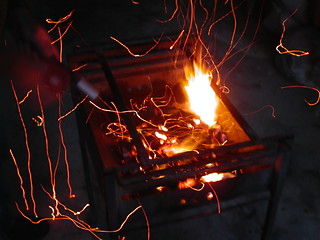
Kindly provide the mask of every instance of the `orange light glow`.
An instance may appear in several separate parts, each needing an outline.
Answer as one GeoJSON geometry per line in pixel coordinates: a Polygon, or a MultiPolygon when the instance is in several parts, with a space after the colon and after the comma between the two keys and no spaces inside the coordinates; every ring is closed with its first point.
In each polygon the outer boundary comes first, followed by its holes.
{"type": "Polygon", "coordinates": [[[280,38],[279,43],[276,47],[277,52],[280,54],[289,54],[293,56],[299,57],[304,56],[309,54],[309,52],[298,50],[290,50],[286,48],[283,44],[283,40],[286,29],[285,23],[296,13],[298,9],[296,9],[291,15],[282,22],[283,30],[280,38]]]}
{"type": "Polygon", "coordinates": [[[191,151],[193,151],[198,152],[192,148],[196,147],[190,144],[190,146],[188,143],[184,144],[185,143],[177,144],[174,140],[171,145],[164,146],[163,150],[162,150],[168,157],[181,153],[191,151]]]}
{"type": "Polygon", "coordinates": [[[219,173],[213,172],[215,173],[211,173],[207,175],[201,177],[201,180],[204,182],[214,182],[221,181],[223,179],[224,175],[223,173],[219,173]]]}
{"type": "MultiPolygon", "coordinates": [[[[19,102],[17,94],[12,80],[11,83],[11,87],[15,98],[18,114],[23,128],[25,141],[25,145],[27,153],[27,165],[29,178],[30,186],[30,196],[32,201],[33,207],[33,212],[36,217],[38,217],[36,209],[36,202],[34,196],[33,178],[31,170],[31,152],[29,144],[29,139],[27,129],[22,113],[19,102]]],[[[18,166],[15,163],[16,167],[18,166]]],[[[28,206],[25,207],[28,209],[28,206]]]]}
{"type": "Polygon", "coordinates": [[[204,72],[200,67],[194,64],[194,69],[193,73],[192,73],[187,76],[188,83],[185,87],[189,100],[190,110],[200,117],[201,121],[211,127],[216,123],[216,110],[218,103],[218,99],[214,91],[211,86],[211,76],[208,72],[204,72]]]}
{"type": "Polygon", "coordinates": [[[32,90],[29,90],[26,95],[23,99],[19,101],[19,104],[22,104],[24,101],[25,103],[25,101],[29,96],[32,92],[32,90]]]}
{"type": "Polygon", "coordinates": [[[320,90],[316,88],[307,86],[303,86],[297,85],[295,86],[285,86],[281,87],[281,89],[288,88],[304,88],[313,90],[317,92],[318,94],[317,100],[316,101],[312,103],[308,101],[305,98],[304,100],[308,105],[312,106],[317,105],[320,101],[320,90]]]}
{"type": "Polygon", "coordinates": [[[117,39],[111,36],[110,35],[110,39],[114,40],[116,42],[122,46],[127,50],[129,54],[135,57],[143,57],[145,56],[155,48],[159,43],[162,37],[162,35],[161,35],[158,40],[154,40],[155,44],[149,49],[144,53],[142,54],[136,54],[131,51],[128,46],[127,47],[124,43],[117,39]]]}
{"type": "Polygon", "coordinates": [[[26,192],[25,192],[23,179],[21,175],[20,170],[17,163],[16,159],[11,149],[10,150],[9,149],[10,153],[10,154],[14,163],[16,170],[18,178],[19,176],[20,184],[20,188],[22,192],[22,196],[26,207],[26,210],[29,210],[29,207],[26,196],[26,192]]]}
{"type": "Polygon", "coordinates": [[[244,116],[254,114],[259,112],[267,108],[270,108],[271,110],[271,116],[274,118],[276,118],[275,111],[275,109],[273,105],[265,105],[265,106],[255,111],[249,113],[245,113],[243,114],[244,116]]]}

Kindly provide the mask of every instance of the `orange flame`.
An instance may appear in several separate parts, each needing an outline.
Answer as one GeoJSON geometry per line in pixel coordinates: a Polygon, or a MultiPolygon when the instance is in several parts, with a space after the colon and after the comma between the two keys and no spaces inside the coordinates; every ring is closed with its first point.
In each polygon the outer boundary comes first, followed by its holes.
{"type": "Polygon", "coordinates": [[[194,72],[188,75],[190,76],[185,75],[189,83],[185,87],[189,100],[190,110],[192,110],[195,114],[199,116],[202,122],[203,122],[209,126],[213,126],[216,122],[216,110],[218,103],[218,99],[214,91],[211,87],[211,76],[209,72],[206,72],[202,69],[196,64],[194,64],[194,72]]]}
{"type": "Polygon", "coordinates": [[[216,172],[206,175],[202,176],[201,179],[204,182],[215,182],[219,181],[223,179],[224,175],[223,173],[217,173],[216,172]]]}

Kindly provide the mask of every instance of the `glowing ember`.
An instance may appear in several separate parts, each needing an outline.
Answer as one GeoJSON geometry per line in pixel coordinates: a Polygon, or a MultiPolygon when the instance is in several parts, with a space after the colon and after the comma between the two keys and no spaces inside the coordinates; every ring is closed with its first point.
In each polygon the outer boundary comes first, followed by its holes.
{"type": "Polygon", "coordinates": [[[211,87],[210,82],[211,84],[211,74],[204,72],[201,68],[194,64],[194,72],[190,76],[186,76],[189,84],[185,87],[189,100],[190,109],[197,115],[200,117],[201,121],[205,123],[210,126],[212,126],[217,122],[215,121],[216,115],[216,109],[218,102],[218,100],[215,93],[211,87]]]}
{"type": "Polygon", "coordinates": [[[224,175],[223,173],[212,173],[201,177],[201,180],[204,182],[215,182],[219,181],[223,179],[224,175]]]}
{"type": "Polygon", "coordinates": [[[168,147],[163,150],[166,155],[169,156],[169,157],[174,155],[180,153],[188,151],[190,151],[190,149],[183,148],[173,147],[168,147]]]}
{"type": "Polygon", "coordinates": [[[158,137],[158,138],[163,140],[163,141],[167,140],[167,136],[158,132],[155,132],[156,137],[158,137]]]}

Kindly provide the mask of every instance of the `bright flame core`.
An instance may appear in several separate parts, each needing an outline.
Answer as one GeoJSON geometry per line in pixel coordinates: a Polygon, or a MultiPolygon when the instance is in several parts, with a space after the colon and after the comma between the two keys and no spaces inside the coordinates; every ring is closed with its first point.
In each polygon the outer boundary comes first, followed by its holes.
{"type": "Polygon", "coordinates": [[[186,77],[188,81],[187,85],[185,87],[189,100],[190,110],[192,110],[195,114],[199,116],[202,122],[203,122],[211,127],[216,123],[216,108],[218,104],[218,99],[215,93],[210,84],[211,80],[211,75],[205,72],[198,66],[194,63],[194,71],[190,74],[186,73],[186,77]]]}
{"type": "Polygon", "coordinates": [[[214,172],[214,173],[209,174],[201,177],[201,180],[204,182],[215,182],[219,181],[223,179],[224,175],[223,173],[218,173],[214,172]]]}

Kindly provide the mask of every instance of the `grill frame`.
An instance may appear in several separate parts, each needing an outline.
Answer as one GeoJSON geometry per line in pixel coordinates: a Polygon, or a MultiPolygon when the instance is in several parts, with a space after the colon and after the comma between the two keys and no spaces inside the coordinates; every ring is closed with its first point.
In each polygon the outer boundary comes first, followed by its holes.
{"type": "MultiPolygon", "coordinates": [[[[132,121],[131,116],[127,115],[126,123],[129,128],[134,143],[139,151],[139,163],[133,163],[124,165],[112,164],[105,164],[102,154],[109,154],[102,150],[98,130],[95,126],[88,127],[84,120],[89,110],[84,106],[80,106],[77,112],[77,117],[82,151],[83,155],[90,201],[95,205],[95,199],[94,182],[97,181],[104,200],[105,207],[108,213],[106,218],[110,228],[116,228],[120,221],[117,212],[119,208],[117,201],[134,201],[155,193],[149,190],[162,185],[170,185],[174,182],[182,181],[192,176],[196,178],[201,175],[213,172],[226,172],[260,166],[266,167],[255,172],[270,170],[270,178],[261,191],[269,191],[268,200],[268,207],[264,225],[262,229],[261,239],[265,240],[269,238],[275,218],[278,203],[290,157],[290,147],[291,135],[282,135],[259,138],[237,110],[217,86],[213,86],[217,94],[235,119],[249,137],[250,141],[235,144],[201,151],[197,153],[193,152],[187,152],[168,158],[155,159],[151,162],[146,159],[146,154],[132,121]],[[161,171],[149,171],[153,165],[177,161],[182,159],[205,156],[213,153],[218,156],[216,160],[221,163],[217,166],[205,167],[210,162],[203,162],[199,165],[182,166],[179,172],[179,167],[166,169],[161,171]],[[256,149],[242,154],[236,153],[240,150],[249,147],[256,149]],[[167,176],[164,178],[153,178],[159,174],[167,176]],[[254,146],[264,146],[261,149],[254,146]],[[92,180],[92,174],[97,176],[92,180]],[[141,168],[145,171],[142,175],[141,168]]],[[[117,79],[130,77],[127,71],[132,71],[132,62],[142,69],[149,66],[154,67],[156,63],[138,59],[125,60],[121,63],[122,56],[128,56],[124,50],[112,48],[108,50],[101,50],[94,52],[74,54],[69,59],[69,63],[72,68],[81,65],[87,61],[92,61],[94,66],[100,65],[100,69],[95,67],[88,71],[84,70],[79,72],[95,85],[101,81],[93,80],[100,78],[102,82],[108,82],[110,89],[120,110],[126,110],[125,102],[121,98],[121,93],[117,79]],[[109,65],[106,60],[113,59],[117,59],[109,65]],[[123,66],[130,65],[129,70],[123,66]]],[[[159,51],[150,57],[162,56],[160,58],[165,60],[168,55],[163,56],[161,52],[167,49],[169,42],[160,44],[155,51],[159,51]]],[[[75,103],[83,96],[77,89],[73,88],[75,103]]],[[[150,44],[139,43],[132,49],[148,48],[150,44]]],[[[165,66],[158,71],[168,70],[165,66]]],[[[249,171],[243,175],[254,173],[249,171]]],[[[232,180],[221,180],[227,182],[232,180]]],[[[226,199],[231,198],[226,195],[226,199]]]]}

